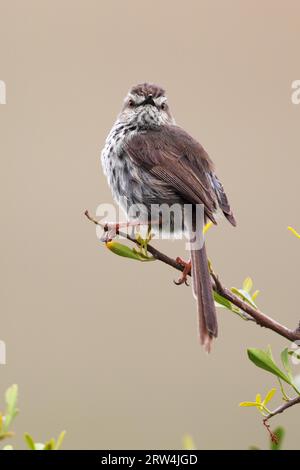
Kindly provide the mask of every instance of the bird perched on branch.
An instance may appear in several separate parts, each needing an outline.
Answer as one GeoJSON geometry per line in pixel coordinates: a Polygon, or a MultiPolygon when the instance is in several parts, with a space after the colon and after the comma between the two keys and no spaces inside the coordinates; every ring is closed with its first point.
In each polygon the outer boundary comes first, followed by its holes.
{"type": "MultiPolygon", "coordinates": [[[[140,211],[139,216],[143,223],[146,217],[153,219],[152,207],[166,204],[170,206],[177,204],[183,207],[188,204],[195,208],[200,204],[204,211],[204,221],[209,220],[216,224],[216,215],[221,212],[235,227],[235,220],[222,185],[216,175],[212,161],[202,146],[184,130],[176,125],[170,110],[165,92],[160,86],[144,83],[132,87],[125,99],[122,109],[107,138],[102,154],[102,166],[115,199],[128,213],[131,205],[141,205],[146,209],[140,211]]],[[[192,273],[193,290],[197,303],[199,322],[200,340],[206,351],[210,352],[212,340],[218,333],[217,317],[213,297],[212,286],[205,246],[204,242],[201,247],[191,248],[191,260],[186,263],[179,259],[185,269],[177,284],[185,283],[188,273],[192,273]]],[[[192,214],[192,228],[195,228],[194,216],[192,214]]],[[[163,228],[164,221],[158,220],[163,228]]],[[[185,219],[182,224],[188,225],[185,219]]]]}

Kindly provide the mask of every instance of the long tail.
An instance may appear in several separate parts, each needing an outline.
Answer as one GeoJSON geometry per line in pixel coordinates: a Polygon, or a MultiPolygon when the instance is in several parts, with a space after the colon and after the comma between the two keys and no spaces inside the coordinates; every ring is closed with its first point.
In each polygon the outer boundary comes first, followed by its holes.
{"type": "Polygon", "coordinates": [[[216,312],[213,295],[211,279],[208,267],[208,263],[205,245],[204,243],[201,249],[193,250],[191,248],[191,263],[193,286],[193,290],[197,303],[199,324],[200,340],[206,352],[210,352],[212,343],[214,337],[217,337],[218,332],[218,328],[216,312]]]}

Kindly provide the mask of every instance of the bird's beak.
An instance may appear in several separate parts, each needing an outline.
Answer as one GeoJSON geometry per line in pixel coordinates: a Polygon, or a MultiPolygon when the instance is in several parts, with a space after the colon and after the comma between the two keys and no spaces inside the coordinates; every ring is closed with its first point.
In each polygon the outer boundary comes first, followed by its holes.
{"type": "Polygon", "coordinates": [[[156,105],[153,99],[152,95],[148,95],[145,100],[140,104],[143,105],[143,106],[148,104],[153,106],[157,106],[156,105]]]}

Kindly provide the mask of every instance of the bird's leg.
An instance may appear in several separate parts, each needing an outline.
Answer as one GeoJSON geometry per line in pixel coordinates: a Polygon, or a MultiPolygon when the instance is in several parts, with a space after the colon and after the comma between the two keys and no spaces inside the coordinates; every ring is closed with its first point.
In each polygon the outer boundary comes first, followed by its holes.
{"type": "Polygon", "coordinates": [[[106,243],[110,241],[114,238],[115,238],[120,228],[120,224],[118,223],[112,223],[106,222],[104,226],[103,227],[103,234],[101,238],[101,241],[106,243]]]}
{"type": "Polygon", "coordinates": [[[176,281],[173,282],[177,285],[180,285],[184,283],[184,284],[188,286],[189,285],[187,281],[188,274],[189,276],[191,272],[191,260],[190,260],[187,262],[186,262],[182,259],[180,257],[176,257],[176,262],[182,266],[184,268],[181,277],[176,281]]]}
{"type": "Polygon", "coordinates": [[[103,227],[104,231],[101,241],[107,242],[113,239],[117,235],[121,228],[125,227],[126,228],[132,227],[132,228],[140,226],[147,226],[147,232],[146,239],[143,239],[140,234],[134,235],[134,232],[132,230],[132,237],[136,236],[138,241],[147,254],[147,245],[152,238],[151,229],[152,226],[160,226],[162,223],[161,214],[158,220],[146,220],[148,221],[132,220],[127,222],[115,223],[106,222],[103,227]]]}

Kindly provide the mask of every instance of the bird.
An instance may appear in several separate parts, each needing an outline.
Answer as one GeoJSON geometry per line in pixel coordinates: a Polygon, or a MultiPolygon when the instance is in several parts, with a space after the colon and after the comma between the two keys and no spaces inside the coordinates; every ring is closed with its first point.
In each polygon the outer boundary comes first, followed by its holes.
{"type": "MultiPolygon", "coordinates": [[[[210,221],[217,225],[220,213],[235,227],[236,221],[222,184],[216,174],[214,165],[208,154],[201,144],[182,128],[176,124],[170,109],[166,93],[161,86],[147,82],[132,86],[125,98],[120,112],[107,137],[101,156],[102,166],[114,199],[130,218],[130,207],[134,205],[142,208],[136,216],[140,220],[150,220],[151,209],[163,205],[171,206],[178,203],[182,208],[187,204],[194,208],[200,205],[204,212],[204,222],[210,221]]],[[[218,325],[205,242],[199,247],[190,250],[190,262],[185,262],[180,258],[176,259],[183,266],[183,272],[178,284],[186,282],[188,274],[192,274],[193,293],[197,304],[200,341],[206,352],[210,352],[213,340],[218,334],[218,325]]],[[[160,228],[164,231],[163,221],[159,219],[160,228]]],[[[195,228],[195,219],[192,215],[192,228],[195,228]]],[[[183,219],[183,225],[187,226],[187,221],[183,219]]]]}

